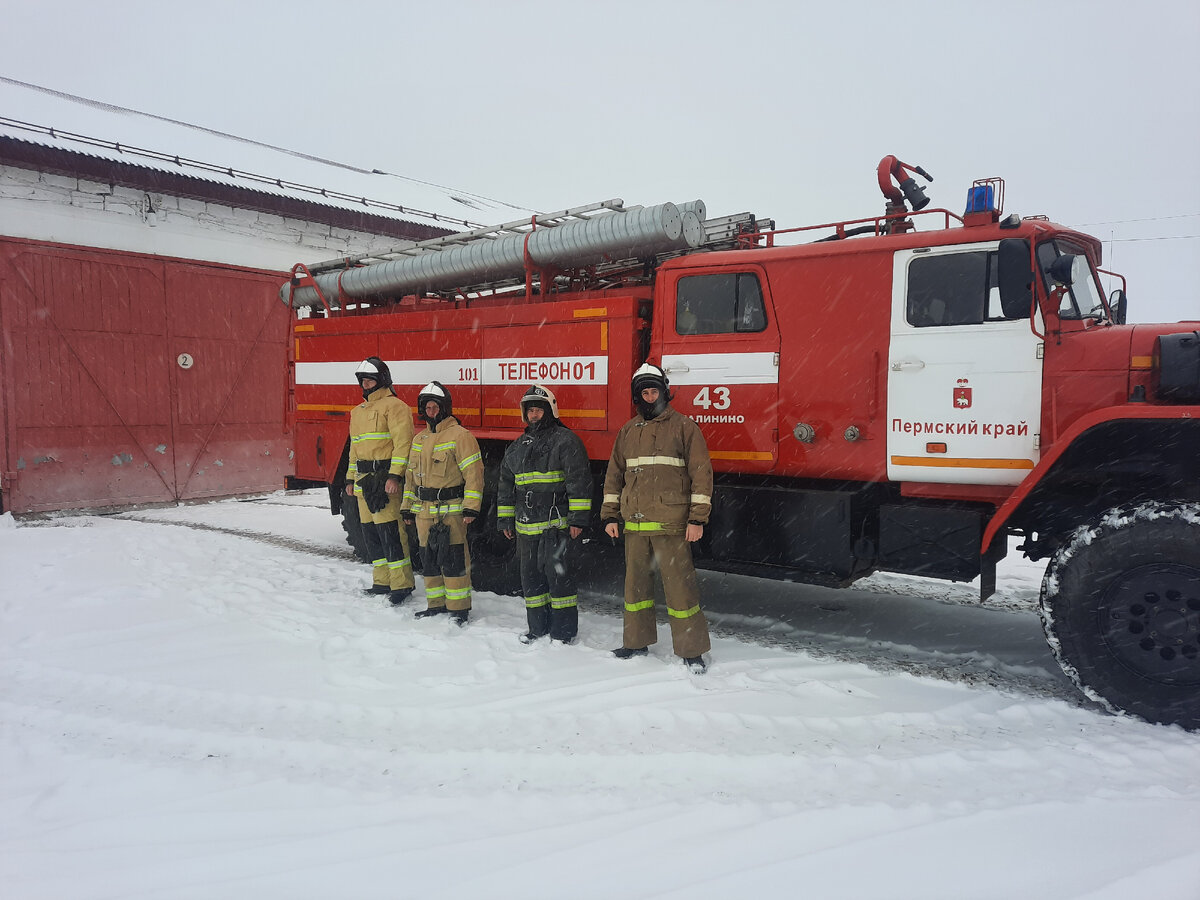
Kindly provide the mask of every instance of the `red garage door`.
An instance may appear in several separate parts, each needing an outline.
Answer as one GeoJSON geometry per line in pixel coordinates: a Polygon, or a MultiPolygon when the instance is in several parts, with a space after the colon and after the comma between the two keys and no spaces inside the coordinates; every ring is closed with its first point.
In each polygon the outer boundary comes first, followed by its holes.
{"type": "Polygon", "coordinates": [[[3,427],[3,509],[17,512],[148,503],[275,489],[289,471],[290,435],[285,433],[287,311],[277,298],[280,274],[3,238],[0,242],[0,423],[3,427]]]}

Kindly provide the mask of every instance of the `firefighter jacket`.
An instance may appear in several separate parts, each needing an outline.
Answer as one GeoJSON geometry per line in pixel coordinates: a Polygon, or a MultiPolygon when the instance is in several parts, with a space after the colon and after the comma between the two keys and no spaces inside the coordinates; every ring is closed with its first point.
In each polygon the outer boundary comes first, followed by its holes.
{"type": "Polygon", "coordinates": [[[705,441],[696,422],[668,406],[662,413],[648,421],[639,416],[626,423],[618,433],[606,473],[601,517],[604,522],[623,519],[627,531],[682,534],[689,522],[702,525],[709,521],[713,484],[713,470],[705,441]]]}
{"type": "Polygon", "coordinates": [[[519,535],[538,535],[550,528],[585,527],[589,524],[592,504],[589,458],[579,437],[556,419],[547,416],[540,427],[531,426],[507,448],[500,467],[497,503],[497,526],[500,531],[514,529],[519,535]]]}
{"type": "Polygon", "coordinates": [[[390,387],[382,387],[370,393],[369,397],[351,410],[349,431],[350,435],[349,460],[347,479],[357,481],[368,472],[385,473],[403,479],[408,464],[414,429],[411,408],[393,394],[390,387]]]}
{"type": "Polygon", "coordinates": [[[413,441],[402,504],[402,512],[435,517],[468,511],[476,515],[481,511],[484,476],[480,449],[476,438],[453,417],[449,416],[432,429],[427,426],[413,441]]]}

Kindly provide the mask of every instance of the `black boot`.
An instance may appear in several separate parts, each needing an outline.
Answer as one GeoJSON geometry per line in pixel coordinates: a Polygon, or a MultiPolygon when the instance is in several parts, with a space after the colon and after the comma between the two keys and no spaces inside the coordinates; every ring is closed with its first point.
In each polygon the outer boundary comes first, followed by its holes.
{"type": "Polygon", "coordinates": [[[470,609],[464,609],[462,610],[454,610],[449,613],[452,621],[460,627],[465,626],[468,620],[470,609]]]}
{"type": "Polygon", "coordinates": [[[612,651],[612,655],[619,659],[628,659],[637,656],[646,656],[648,653],[648,648],[634,648],[620,647],[612,651]]]}
{"type": "Polygon", "coordinates": [[[365,595],[380,595],[390,593],[390,588],[386,585],[375,584],[371,587],[362,590],[365,595]]]}
{"type": "Polygon", "coordinates": [[[403,589],[392,590],[389,595],[389,601],[394,606],[398,606],[405,602],[410,597],[413,592],[414,588],[401,588],[403,589]]]}
{"type": "Polygon", "coordinates": [[[701,656],[695,656],[697,657],[683,658],[683,662],[692,673],[697,674],[704,674],[706,670],[706,664],[701,656]]]}
{"type": "Polygon", "coordinates": [[[551,626],[549,630],[552,641],[567,644],[574,643],[578,630],[578,609],[575,605],[567,608],[553,609],[551,615],[551,626]]]}
{"type": "Polygon", "coordinates": [[[535,638],[539,638],[551,632],[551,616],[548,604],[532,608],[527,608],[527,627],[526,634],[535,638]]]}
{"type": "Polygon", "coordinates": [[[546,635],[544,634],[535,634],[531,632],[527,632],[519,635],[520,642],[527,645],[535,642],[546,635]]]}
{"type": "Polygon", "coordinates": [[[444,606],[437,606],[421,610],[415,613],[415,618],[425,618],[448,613],[450,611],[444,606]]]}

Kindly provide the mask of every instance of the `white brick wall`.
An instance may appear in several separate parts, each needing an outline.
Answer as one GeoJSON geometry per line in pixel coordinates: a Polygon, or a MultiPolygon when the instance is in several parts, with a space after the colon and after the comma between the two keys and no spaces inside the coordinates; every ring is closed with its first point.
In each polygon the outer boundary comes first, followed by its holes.
{"type": "Polygon", "coordinates": [[[168,195],[148,194],[138,190],[0,165],[0,235],[225,263],[285,271],[298,262],[311,263],[350,254],[381,252],[401,243],[398,239],[342,229],[323,224],[168,195]]]}

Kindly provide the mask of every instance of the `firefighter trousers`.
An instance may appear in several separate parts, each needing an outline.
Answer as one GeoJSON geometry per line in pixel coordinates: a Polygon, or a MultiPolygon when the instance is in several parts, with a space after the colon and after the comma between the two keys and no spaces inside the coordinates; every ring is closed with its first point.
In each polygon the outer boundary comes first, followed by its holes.
{"type": "Polygon", "coordinates": [[[421,551],[421,568],[429,609],[444,607],[452,611],[471,609],[470,561],[466,535],[466,526],[460,511],[435,517],[422,514],[416,516],[417,530],[421,551]]]}
{"type": "Polygon", "coordinates": [[[630,648],[642,648],[657,641],[653,586],[653,562],[657,561],[663,584],[672,638],[674,654],[684,658],[696,657],[710,650],[710,640],[707,622],[699,606],[699,594],[690,545],[682,534],[626,532],[624,545],[626,564],[623,646],[630,648]]]}
{"type": "Polygon", "coordinates": [[[573,571],[574,543],[564,530],[548,527],[541,535],[517,535],[522,586],[527,614],[528,634],[537,637],[549,634],[552,640],[571,641],[576,637],[578,630],[578,615],[576,585],[573,571]]]}
{"type": "Polygon", "coordinates": [[[392,591],[414,588],[415,582],[408,537],[400,521],[401,494],[391,495],[385,508],[377,512],[370,512],[360,492],[357,497],[361,528],[366,550],[373,567],[373,584],[381,588],[385,587],[392,591]]]}

